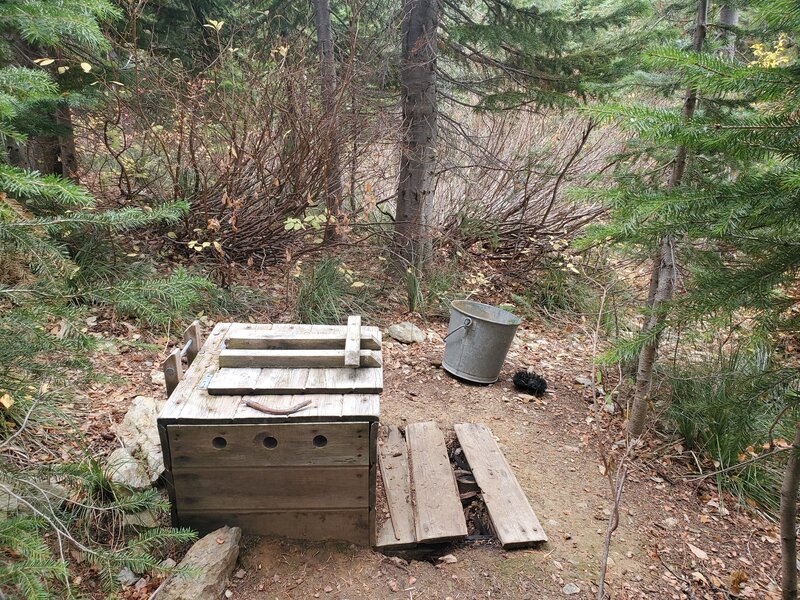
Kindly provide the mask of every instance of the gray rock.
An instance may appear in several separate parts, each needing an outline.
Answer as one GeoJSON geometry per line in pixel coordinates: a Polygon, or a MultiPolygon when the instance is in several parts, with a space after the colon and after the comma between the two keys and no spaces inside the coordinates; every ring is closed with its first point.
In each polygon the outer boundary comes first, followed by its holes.
{"type": "Polygon", "coordinates": [[[226,583],[235,565],[239,552],[239,542],[241,538],[241,529],[237,527],[231,528],[226,526],[210,533],[194,544],[180,563],[178,568],[188,570],[186,574],[173,575],[155,596],[153,600],[217,600],[225,589],[226,583]]]}
{"type": "Polygon", "coordinates": [[[151,382],[156,385],[165,386],[165,376],[163,370],[152,370],[151,373],[151,382]]]}
{"type": "Polygon", "coordinates": [[[164,471],[164,465],[157,425],[157,417],[165,401],[145,396],[138,396],[133,399],[130,407],[123,420],[117,428],[116,433],[131,456],[140,461],[151,483],[155,483],[164,471]]]}
{"type": "Polygon", "coordinates": [[[423,342],[427,339],[425,333],[413,323],[407,321],[398,324],[394,324],[389,327],[387,331],[389,336],[396,340],[406,344],[419,343],[423,342]]]}
{"type": "Polygon", "coordinates": [[[107,463],[107,472],[110,476],[112,482],[128,486],[134,489],[139,490],[145,489],[151,486],[151,482],[147,472],[142,464],[134,458],[126,448],[116,448],[109,457],[107,463]]]}
{"type": "Polygon", "coordinates": [[[126,526],[142,528],[155,528],[159,526],[156,515],[151,509],[136,513],[127,513],[123,515],[123,524],[126,526]]]}
{"type": "Polygon", "coordinates": [[[616,404],[613,401],[604,403],[603,408],[602,406],[603,411],[612,415],[616,413],[616,404]]]}
{"type": "Polygon", "coordinates": [[[17,513],[32,514],[32,510],[29,505],[17,499],[16,495],[26,499],[35,506],[44,504],[55,507],[61,506],[69,496],[69,490],[55,478],[48,480],[21,480],[16,482],[10,493],[0,490],[0,523],[10,516],[17,513]]]}
{"type": "Polygon", "coordinates": [[[590,387],[592,386],[592,379],[589,377],[579,375],[574,378],[574,382],[578,384],[583,386],[590,387]]]}
{"type": "Polygon", "coordinates": [[[117,575],[117,579],[122,585],[129,586],[134,585],[138,579],[137,575],[132,572],[129,568],[125,567],[119,571],[117,575]]]}
{"type": "Polygon", "coordinates": [[[574,595],[580,593],[580,587],[574,583],[570,582],[565,585],[562,590],[564,594],[569,595],[574,595]]]}

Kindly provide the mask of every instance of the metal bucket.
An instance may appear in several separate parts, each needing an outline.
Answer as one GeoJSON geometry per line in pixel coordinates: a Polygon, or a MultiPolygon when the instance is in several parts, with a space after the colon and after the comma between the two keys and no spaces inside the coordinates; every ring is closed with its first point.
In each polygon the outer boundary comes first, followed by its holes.
{"type": "Polygon", "coordinates": [[[513,341],[517,327],[521,323],[521,319],[509,312],[494,306],[467,300],[457,300],[452,302],[446,345],[442,365],[445,370],[458,377],[473,382],[488,384],[497,381],[508,351],[513,341]]]}

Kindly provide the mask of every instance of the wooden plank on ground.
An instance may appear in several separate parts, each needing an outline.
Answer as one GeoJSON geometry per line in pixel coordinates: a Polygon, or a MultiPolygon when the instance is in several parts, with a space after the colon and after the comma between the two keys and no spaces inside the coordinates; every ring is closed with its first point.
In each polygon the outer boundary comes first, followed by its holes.
{"type": "Polygon", "coordinates": [[[355,353],[353,359],[355,365],[345,365],[347,357],[347,350],[261,350],[239,349],[226,349],[219,352],[219,368],[332,368],[348,366],[374,368],[382,366],[381,355],[379,351],[365,350],[355,353]]]}
{"type": "Polygon", "coordinates": [[[241,377],[231,372],[251,369],[223,368],[214,374],[206,389],[209,395],[221,395],[251,394],[260,395],[323,394],[376,394],[381,392],[383,387],[383,368],[364,368],[354,369],[341,367],[324,369],[320,368],[304,369],[262,369],[254,382],[250,381],[251,373],[241,377]]]}
{"type": "Polygon", "coordinates": [[[394,426],[388,426],[388,434],[383,444],[379,449],[379,461],[384,490],[390,514],[392,540],[384,540],[385,547],[390,541],[392,547],[415,544],[416,539],[414,513],[411,492],[407,444],[398,427],[394,426]]]}
{"type": "Polygon", "coordinates": [[[406,427],[406,438],[411,464],[411,480],[414,492],[415,510],[415,528],[417,541],[423,543],[450,541],[465,538],[467,534],[466,523],[453,472],[450,464],[443,434],[434,422],[412,423],[406,427]]]}
{"type": "MultiPolygon", "coordinates": [[[[314,325],[310,332],[303,332],[291,331],[284,325],[274,325],[267,329],[262,326],[241,324],[231,330],[226,340],[226,347],[232,349],[344,349],[346,345],[347,328],[343,326],[328,326],[314,325]]],[[[380,350],[382,345],[382,338],[380,330],[374,326],[361,326],[359,345],[361,349],[374,350],[380,350]]]]}
{"type": "Polygon", "coordinates": [[[361,318],[358,314],[348,317],[347,329],[344,353],[344,366],[355,368],[362,366],[361,350],[360,343],[361,318]]]}
{"type": "Polygon", "coordinates": [[[483,424],[464,423],[455,425],[456,434],[476,481],[479,486],[496,534],[503,547],[508,549],[524,547],[547,541],[547,537],[509,465],[499,448],[490,430],[483,424]]]}

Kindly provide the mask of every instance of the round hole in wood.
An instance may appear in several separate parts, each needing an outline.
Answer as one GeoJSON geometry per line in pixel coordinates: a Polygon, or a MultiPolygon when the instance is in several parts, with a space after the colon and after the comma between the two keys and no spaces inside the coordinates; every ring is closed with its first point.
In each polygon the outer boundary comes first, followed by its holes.
{"type": "Polygon", "coordinates": [[[263,444],[266,448],[270,448],[271,449],[277,447],[278,443],[277,439],[271,436],[268,436],[263,439],[263,444]]]}
{"type": "Polygon", "coordinates": [[[212,439],[212,446],[215,448],[220,449],[224,448],[227,446],[227,442],[225,438],[221,436],[218,436],[212,439]]]}
{"type": "Polygon", "coordinates": [[[326,446],[328,442],[326,436],[322,435],[318,435],[313,438],[313,445],[316,447],[320,448],[326,446]]]}

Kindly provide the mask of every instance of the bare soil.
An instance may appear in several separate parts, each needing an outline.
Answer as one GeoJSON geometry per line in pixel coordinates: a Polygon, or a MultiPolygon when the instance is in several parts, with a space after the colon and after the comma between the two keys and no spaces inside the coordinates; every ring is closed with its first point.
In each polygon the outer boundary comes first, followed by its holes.
{"type": "MultiPolygon", "coordinates": [[[[385,389],[382,399],[382,422],[401,425],[415,421],[436,420],[446,432],[457,422],[484,422],[492,429],[550,539],[536,549],[505,551],[494,541],[457,544],[422,560],[405,561],[346,544],[295,543],[270,539],[246,539],[240,558],[241,568],[232,579],[228,591],[233,599],[331,598],[354,599],[424,598],[449,599],[506,598],[513,599],[594,598],[604,535],[611,508],[611,489],[591,425],[599,417],[604,431],[622,431],[621,416],[597,412],[591,401],[592,390],[574,380],[591,374],[591,339],[580,333],[539,324],[521,329],[497,384],[476,387],[453,379],[440,368],[444,324],[428,324],[429,342],[408,346],[387,340],[385,347],[385,389]],[[549,391],[541,400],[517,394],[510,380],[516,369],[531,367],[547,379],[549,391]],[[448,552],[458,560],[447,564],[436,560],[448,552]]],[[[607,588],[611,598],[778,598],[779,548],[776,525],[735,506],[732,499],[718,497],[713,481],[687,481],[687,459],[678,443],[664,439],[658,448],[644,448],[632,463],[623,496],[619,526],[611,541],[607,588]]]]}

